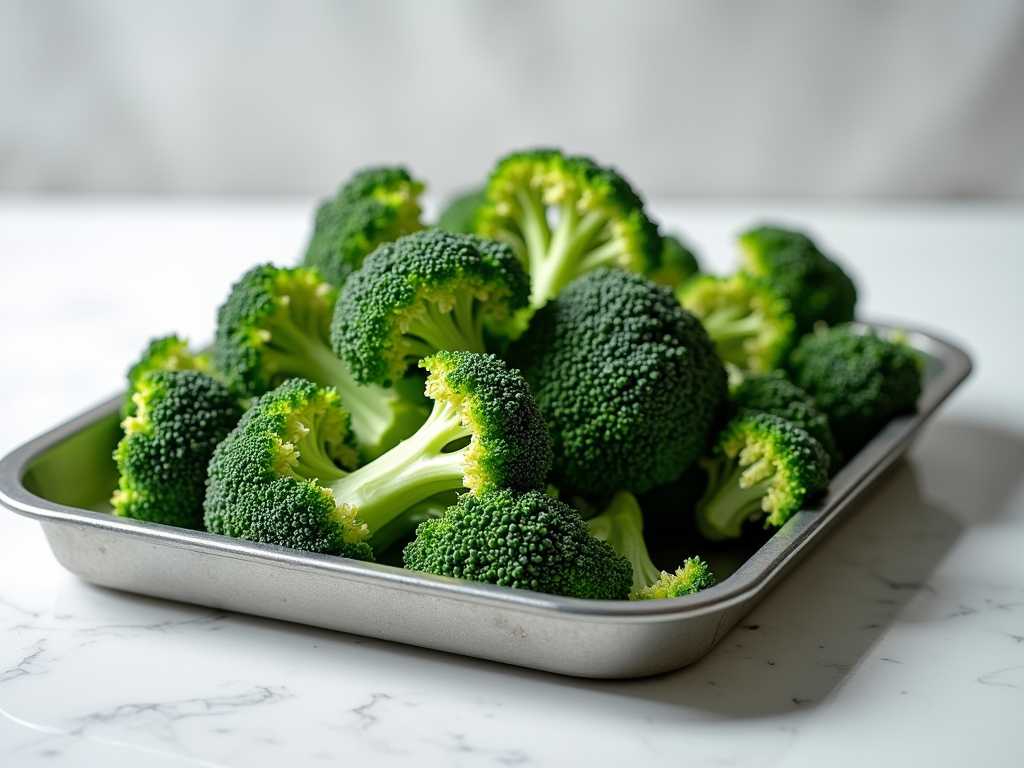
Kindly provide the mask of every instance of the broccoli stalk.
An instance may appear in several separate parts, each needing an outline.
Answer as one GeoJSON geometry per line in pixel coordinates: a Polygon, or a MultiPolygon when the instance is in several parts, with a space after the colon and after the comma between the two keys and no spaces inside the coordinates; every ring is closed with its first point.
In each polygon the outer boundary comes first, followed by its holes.
{"type": "Polygon", "coordinates": [[[499,323],[509,319],[514,311],[527,306],[530,282],[510,248],[504,244],[435,229],[410,235],[378,248],[350,278],[339,295],[330,334],[336,353],[347,362],[357,382],[387,386],[403,377],[411,363],[442,350],[485,353],[484,327],[489,322],[499,323]]]}
{"type": "Polygon", "coordinates": [[[697,504],[696,515],[699,530],[707,539],[716,540],[740,537],[745,521],[765,515],[765,527],[779,527],[800,509],[805,499],[825,489],[828,484],[828,456],[820,444],[804,430],[789,421],[765,412],[741,409],[722,431],[711,455],[700,460],[700,465],[708,473],[708,483],[704,494],[697,504]]]}
{"type": "Polygon", "coordinates": [[[228,439],[219,446],[210,464],[209,486],[205,503],[207,528],[212,532],[318,552],[372,560],[372,536],[411,508],[436,494],[466,488],[475,494],[505,487],[520,491],[541,487],[550,465],[550,442],[526,383],[494,356],[444,351],[420,363],[429,371],[425,392],[435,403],[429,418],[414,435],[371,462],[351,472],[354,444],[348,431],[350,420],[334,389],[322,389],[308,381],[294,378],[261,398],[228,439]]]}
{"type": "Polygon", "coordinates": [[[335,355],[330,346],[329,328],[337,293],[313,271],[301,268],[285,269],[265,265],[253,268],[234,286],[227,300],[220,310],[212,357],[213,366],[227,382],[250,396],[261,395],[290,378],[297,377],[337,389],[342,402],[351,415],[353,429],[358,444],[368,459],[377,456],[414,431],[427,416],[422,399],[405,388],[391,389],[357,382],[346,363],[335,355]]]}
{"type": "Polygon", "coordinates": [[[530,275],[532,289],[530,303],[533,308],[541,307],[577,276],[601,266],[617,266],[645,273],[657,269],[662,243],[656,227],[644,213],[642,202],[626,181],[614,170],[599,166],[588,158],[563,156],[558,150],[540,149],[514,153],[499,161],[490,178],[487,189],[487,202],[476,212],[477,233],[510,243],[530,275]]]}
{"type": "Polygon", "coordinates": [[[715,581],[706,564],[698,558],[688,558],[683,565],[671,574],[656,567],[651,561],[643,535],[643,520],[642,511],[635,495],[625,491],[619,491],[613,497],[607,508],[599,515],[586,521],[592,536],[611,545],[617,553],[627,558],[631,564],[633,577],[629,599],[636,600],[680,596],[693,593],[713,585],[715,581]]]}

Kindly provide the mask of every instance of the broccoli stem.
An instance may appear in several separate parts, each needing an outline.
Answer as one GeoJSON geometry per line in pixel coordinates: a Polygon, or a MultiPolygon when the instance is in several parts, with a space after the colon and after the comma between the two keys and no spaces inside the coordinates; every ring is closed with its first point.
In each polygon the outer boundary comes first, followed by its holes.
{"type": "Polygon", "coordinates": [[[740,537],[744,522],[762,511],[762,500],[770,489],[775,479],[773,474],[743,488],[741,476],[747,468],[741,465],[738,459],[723,459],[703,464],[709,475],[708,487],[698,504],[696,517],[701,534],[711,540],[740,537]]]}
{"type": "Polygon", "coordinates": [[[473,296],[460,296],[452,310],[444,311],[433,301],[426,302],[426,311],[410,322],[405,334],[409,339],[409,357],[418,360],[441,350],[485,353],[482,321],[474,315],[474,305],[475,300],[473,296]]]}
{"type": "Polygon", "coordinates": [[[295,323],[290,314],[282,314],[268,330],[269,338],[265,343],[263,354],[265,366],[270,370],[284,372],[291,376],[298,376],[322,385],[334,386],[338,391],[341,403],[351,416],[353,432],[362,446],[378,446],[383,437],[394,424],[399,397],[396,392],[376,385],[360,385],[354,379],[344,361],[337,357],[315,328],[312,333],[295,323]]]}
{"type": "Polygon", "coordinates": [[[745,342],[758,336],[764,329],[765,317],[761,311],[750,311],[734,304],[715,308],[701,320],[709,335],[716,344],[721,359],[738,364],[743,364],[748,354],[745,342]]]}
{"type": "MultiPolygon", "coordinates": [[[[557,227],[545,250],[529,250],[529,268],[531,279],[531,305],[538,308],[544,304],[577,276],[597,266],[613,261],[622,250],[613,240],[603,244],[598,242],[608,223],[608,216],[598,212],[589,212],[580,217],[577,207],[578,196],[568,196],[559,206],[557,227]]],[[[548,227],[544,209],[537,214],[542,219],[536,226],[548,227]]]]}
{"type": "Polygon", "coordinates": [[[458,407],[436,400],[432,411],[425,424],[413,435],[380,457],[342,478],[329,484],[337,502],[355,505],[357,520],[366,525],[371,535],[410,507],[440,492],[463,488],[465,453],[467,448],[446,452],[445,448],[455,441],[471,436],[471,430],[463,424],[458,407]]]}
{"type": "Polygon", "coordinates": [[[655,583],[662,577],[662,571],[656,567],[650,559],[643,535],[643,521],[642,512],[636,498],[631,493],[620,491],[614,497],[606,510],[598,516],[587,521],[592,536],[610,544],[618,554],[628,558],[633,568],[632,593],[637,593],[642,589],[655,583]]]}

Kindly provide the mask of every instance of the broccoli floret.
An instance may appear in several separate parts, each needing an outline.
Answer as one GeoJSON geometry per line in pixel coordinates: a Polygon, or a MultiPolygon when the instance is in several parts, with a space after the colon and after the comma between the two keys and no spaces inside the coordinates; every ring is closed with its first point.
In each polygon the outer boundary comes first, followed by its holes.
{"type": "Polygon", "coordinates": [[[828,457],[821,445],[804,430],[781,418],[761,411],[741,410],[724,428],[710,456],[700,459],[700,465],[708,473],[708,485],[696,508],[697,527],[706,538],[716,540],[740,537],[744,522],[765,515],[765,527],[779,527],[800,509],[805,499],[825,489],[828,483],[828,457]]]}
{"type": "Polygon", "coordinates": [[[710,571],[707,563],[695,557],[685,559],[683,566],[677,568],[674,573],[662,572],[661,576],[655,583],[640,590],[635,596],[631,594],[631,599],[636,600],[664,599],[692,594],[715,585],[716,579],[710,571]]]}
{"type": "Polygon", "coordinates": [[[339,190],[335,198],[322,204],[318,210],[313,234],[302,265],[316,269],[325,280],[336,287],[342,286],[351,272],[359,268],[363,259],[381,243],[393,241],[401,236],[423,229],[419,199],[425,185],[410,176],[404,168],[378,167],[359,172],[339,190]]]}
{"type": "Polygon", "coordinates": [[[611,545],[615,551],[629,560],[632,571],[631,600],[681,596],[694,593],[714,584],[714,578],[700,558],[690,558],[673,575],[657,568],[651,561],[643,535],[644,522],[641,508],[635,496],[627,491],[618,491],[603,512],[587,521],[588,528],[594,537],[611,545]]]}
{"type": "Polygon", "coordinates": [[[644,273],[652,272],[659,266],[662,243],[656,227],[645,214],[642,202],[627,182],[614,170],[599,166],[589,158],[566,156],[557,150],[538,149],[513,153],[499,161],[488,182],[487,201],[479,210],[476,220],[476,234],[510,243],[531,276],[531,306],[541,307],[575,277],[601,266],[617,266],[644,273]]]}
{"type": "Polygon", "coordinates": [[[155,370],[195,370],[205,373],[210,373],[210,355],[191,353],[188,348],[188,341],[175,335],[152,339],[140,359],[127,373],[128,386],[121,412],[122,418],[135,414],[135,405],[132,398],[137,390],[137,383],[145,374],[155,370]]]}
{"type": "Polygon", "coordinates": [[[657,266],[647,276],[659,284],[675,289],[679,288],[687,281],[699,274],[700,268],[696,257],[692,251],[688,248],[676,237],[672,235],[667,235],[662,238],[662,247],[660,260],[657,266]]]}
{"type": "Polygon", "coordinates": [[[412,570],[558,595],[595,599],[624,599],[630,591],[632,569],[627,559],[617,554],[611,546],[592,537],[585,522],[573,508],[541,492],[533,491],[520,494],[504,489],[478,495],[465,495],[440,518],[426,522],[418,528],[416,539],[404,549],[405,568],[412,570]]]}
{"type": "Polygon", "coordinates": [[[801,233],[774,227],[760,227],[746,232],[740,236],[742,270],[753,276],[772,281],[780,287],[790,301],[796,320],[798,336],[810,332],[819,320],[831,325],[853,320],[857,295],[853,282],[837,264],[824,255],[808,237],[801,233]]]}
{"type": "Polygon", "coordinates": [[[206,469],[216,445],[224,439],[240,419],[243,410],[234,394],[219,382],[199,371],[178,371],[153,369],[135,379],[133,396],[134,413],[122,422],[124,435],[113,454],[120,474],[119,487],[110,501],[117,515],[187,528],[201,528],[203,521],[202,505],[205,489],[206,469]]]}
{"type": "Polygon", "coordinates": [[[820,409],[827,414],[839,449],[849,457],[861,449],[893,416],[912,411],[922,390],[920,362],[915,352],[904,344],[879,338],[873,331],[858,333],[845,325],[806,335],[789,358],[788,367],[795,383],[814,397],[820,409]]]}
{"type": "Polygon", "coordinates": [[[585,493],[601,493],[624,489],[638,493],[675,479],[706,449],[716,412],[726,397],[726,374],[712,343],[698,320],[680,306],[670,290],[625,270],[599,269],[580,277],[565,288],[558,298],[537,312],[527,333],[509,348],[509,363],[523,370],[554,440],[555,464],[551,481],[561,487],[585,493]]]}
{"type": "Polygon", "coordinates": [[[323,389],[305,380],[294,379],[262,397],[226,441],[218,447],[210,464],[208,491],[205,503],[207,529],[211,532],[317,552],[372,559],[372,535],[409,509],[438,493],[466,488],[477,494],[505,487],[521,491],[541,487],[550,463],[550,443],[542,421],[524,380],[494,356],[444,351],[420,363],[429,371],[425,391],[435,401],[429,419],[415,434],[375,460],[351,472],[354,458],[347,428],[349,418],[333,389],[323,389]]]}
{"type": "Polygon", "coordinates": [[[473,234],[476,230],[476,218],[479,210],[487,200],[487,188],[485,186],[467,193],[458,196],[450,201],[439,217],[436,225],[439,229],[458,234],[473,234]]]}
{"type": "Polygon", "coordinates": [[[724,279],[713,275],[703,275],[690,280],[679,289],[677,296],[684,307],[699,318],[716,346],[717,355],[725,362],[756,371],[768,371],[778,367],[795,342],[795,320],[789,303],[772,284],[740,273],[724,279]]]}
{"type": "Polygon", "coordinates": [[[357,442],[367,458],[376,457],[416,430],[426,418],[427,408],[422,398],[407,390],[357,384],[345,362],[335,355],[330,344],[330,325],[337,292],[314,271],[303,268],[279,269],[269,264],[253,268],[234,286],[226,302],[219,310],[218,323],[212,354],[213,368],[221,374],[226,382],[248,396],[261,395],[293,377],[301,377],[321,385],[335,387],[345,407],[350,413],[357,442]]]}
{"type": "Polygon", "coordinates": [[[356,382],[387,386],[404,376],[410,364],[441,350],[485,352],[484,323],[508,321],[513,312],[528,305],[529,281],[512,251],[506,244],[434,229],[416,233],[379,247],[347,281],[338,298],[331,330],[334,351],[346,361],[356,382]]]}
{"type": "Polygon", "coordinates": [[[842,465],[843,458],[836,445],[827,415],[817,407],[816,401],[805,391],[788,380],[781,370],[768,373],[747,372],[734,384],[730,382],[729,400],[733,407],[764,411],[787,420],[806,431],[822,445],[829,457],[829,472],[834,475],[842,465]]]}

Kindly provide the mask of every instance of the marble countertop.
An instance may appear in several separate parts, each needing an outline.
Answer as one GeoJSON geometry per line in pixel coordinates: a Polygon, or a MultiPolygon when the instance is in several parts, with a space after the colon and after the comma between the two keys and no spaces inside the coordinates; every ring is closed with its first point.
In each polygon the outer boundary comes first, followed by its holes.
{"type": "MultiPolygon", "coordinates": [[[[990,204],[707,203],[662,201],[653,211],[688,238],[711,268],[727,272],[735,262],[733,233],[765,218],[808,226],[848,266],[862,289],[861,316],[931,329],[971,351],[976,371],[898,465],[831,536],[702,660],[677,672],[645,680],[607,682],[572,679],[353,636],[127,594],[88,585],[56,564],[37,523],[0,509],[0,764],[7,766],[281,766],[364,762],[377,766],[579,765],[794,766],[1020,765],[1024,703],[1024,346],[1024,206],[990,204]]],[[[122,389],[123,372],[150,337],[176,331],[201,342],[211,337],[215,310],[231,282],[256,261],[293,262],[307,238],[312,201],[53,199],[0,198],[0,454],[122,389]]]]}

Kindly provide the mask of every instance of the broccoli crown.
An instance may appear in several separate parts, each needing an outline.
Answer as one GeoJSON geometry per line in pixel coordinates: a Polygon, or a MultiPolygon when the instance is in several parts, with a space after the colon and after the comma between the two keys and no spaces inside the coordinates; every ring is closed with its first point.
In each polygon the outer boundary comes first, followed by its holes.
{"type": "Polygon", "coordinates": [[[702,534],[712,540],[739,537],[745,521],[766,514],[765,527],[779,527],[798,511],[806,498],[828,487],[828,457],[821,445],[804,430],[780,417],[761,411],[741,410],[722,431],[710,457],[702,458],[700,464],[708,474],[708,486],[696,509],[697,524],[702,534]]]}
{"type": "Polygon", "coordinates": [[[740,236],[742,270],[753,276],[769,280],[779,285],[791,302],[799,336],[809,332],[818,320],[830,325],[852,321],[857,297],[854,283],[837,264],[824,255],[808,237],[801,233],[774,227],[761,227],[748,231],[740,236]]]}
{"type": "Polygon", "coordinates": [[[901,413],[912,411],[922,390],[919,362],[915,352],[904,344],[882,339],[873,332],[855,333],[847,326],[837,326],[826,331],[805,336],[790,356],[788,367],[795,383],[815,398],[820,409],[827,413],[838,447],[848,456],[852,456],[876,434],[890,418],[901,413]]]}
{"type": "Polygon", "coordinates": [[[637,600],[662,599],[692,594],[715,585],[716,581],[707,564],[698,557],[685,559],[683,566],[679,568],[672,574],[663,571],[659,579],[651,585],[644,588],[634,595],[630,599],[637,600]]]}
{"type": "Polygon", "coordinates": [[[375,457],[415,431],[424,421],[427,411],[420,398],[403,389],[399,391],[378,386],[363,386],[356,382],[344,361],[337,357],[330,345],[330,326],[337,292],[313,270],[302,268],[280,269],[268,264],[253,268],[234,286],[226,302],[220,309],[213,351],[213,366],[227,382],[249,396],[263,394],[289,378],[298,377],[336,388],[346,409],[352,414],[353,429],[361,448],[369,458],[375,457]]]}
{"type": "Polygon", "coordinates": [[[678,290],[677,297],[684,307],[699,318],[716,346],[716,352],[723,361],[755,371],[773,370],[779,366],[795,340],[795,320],[788,300],[770,283],[740,273],[724,279],[713,275],[701,275],[687,282],[678,290]]]}
{"type": "Polygon", "coordinates": [[[426,385],[426,394],[436,402],[454,409],[471,438],[464,454],[465,486],[478,493],[499,488],[510,488],[519,492],[543,488],[552,462],[551,442],[543,419],[527,383],[517,370],[510,369],[497,356],[444,351],[422,361],[419,365],[429,372],[426,385]]]}
{"type": "Polygon", "coordinates": [[[258,542],[276,544],[318,553],[341,555],[366,560],[372,559],[372,550],[364,541],[368,531],[355,519],[355,510],[350,504],[336,500],[329,483],[345,477],[356,466],[357,454],[350,430],[350,416],[341,406],[336,391],[301,379],[290,379],[276,389],[263,395],[215,451],[209,463],[204,522],[208,531],[258,542]]]}
{"type": "Polygon", "coordinates": [[[436,225],[439,229],[458,234],[473,234],[476,230],[476,219],[478,211],[485,203],[487,199],[487,188],[485,186],[458,196],[450,201],[439,217],[436,225]]]}
{"type": "Polygon", "coordinates": [[[404,168],[379,167],[368,169],[358,173],[340,189],[335,198],[322,204],[318,210],[313,234],[303,261],[303,265],[316,269],[326,281],[336,287],[343,285],[351,272],[359,268],[363,259],[381,243],[388,242],[421,229],[419,197],[425,186],[413,179],[404,168]]]}
{"type": "Polygon", "coordinates": [[[206,469],[216,445],[224,439],[241,417],[242,409],[232,392],[211,377],[198,371],[178,371],[153,369],[135,379],[133,392],[134,413],[121,423],[125,433],[113,454],[120,474],[119,485],[111,500],[115,513],[121,516],[182,527],[202,528],[206,469]]]}
{"type": "Polygon", "coordinates": [[[150,371],[159,370],[196,370],[206,373],[210,373],[210,363],[209,356],[205,354],[195,354],[189,351],[187,340],[174,335],[151,340],[139,361],[129,369],[127,376],[128,380],[128,387],[124,404],[121,409],[122,417],[132,416],[135,412],[135,405],[132,398],[139,380],[150,371]]]}
{"type": "Polygon", "coordinates": [[[632,580],[632,567],[627,559],[617,554],[611,546],[592,537],[585,523],[576,511],[564,503],[537,491],[519,494],[507,489],[480,495],[465,495],[441,517],[421,524],[416,537],[404,550],[405,568],[412,570],[558,595],[595,599],[624,599],[629,593],[632,580]]]}
{"type": "Polygon", "coordinates": [[[712,343],[698,320],[680,306],[670,290],[625,270],[598,269],[579,278],[566,287],[557,299],[536,313],[527,333],[509,348],[509,362],[523,370],[553,438],[555,458],[552,482],[559,486],[594,494],[624,489],[638,493],[675,479],[705,450],[716,412],[726,397],[726,374],[712,343]]]}
{"type": "Polygon", "coordinates": [[[835,474],[844,461],[837,448],[827,415],[817,407],[816,401],[805,391],[788,380],[780,370],[768,373],[747,373],[735,386],[730,385],[729,401],[736,408],[743,408],[768,412],[793,423],[806,431],[820,443],[828,455],[830,474],[835,474]]]}
{"type": "Polygon", "coordinates": [[[558,294],[564,286],[578,276],[599,266],[618,266],[647,274],[659,266],[662,243],[656,227],[646,215],[641,200],[622,176],[612,169],[600,166],[587,157],[565,155],[554,149],[536,149],[512,153],[499,161],[488,182],[487,201],[477,212],[476,233],[510,243],[530,274],[532,286],[531,305],[538,308],[558,294]]]}
{"type": "Polygon", "coordinates": [[[508,245],[432,228],[379,246],[347,281],[337,301],[331,332],[335,352],[346,361],[356,381],[387,386],[404,375],[410,364],[443,349],[485,353],[484,324],[489,318],[501,323],[528,303],[529,279],[508,245]]]}
{"type": "MultiPolygon", "coordinates": [[[[328,346],[330,324],[336,293],[315,271],[302,268],[281,269],[269,264],[250,269],[233,287],[226,302],[219,310],[218,323],[212,354],[212,366],[230,384],[249,396],[261,395],[296,375],[327,384],[318,368],[313,371],[317,346],[333,358],[328,346]]],[[[343,367],[338,360],[335,367],[343,367]]]]}
{"type": "Polygon", "coordinates": [[[662,238],[662,247],[660,261],[653,270],[646,275],[659,284],[676,289],[688,280],[696,276],[700,271],[699,263],[693,252],[688,248],[676,237],[672,235],[667,235],[662,238]]]}

